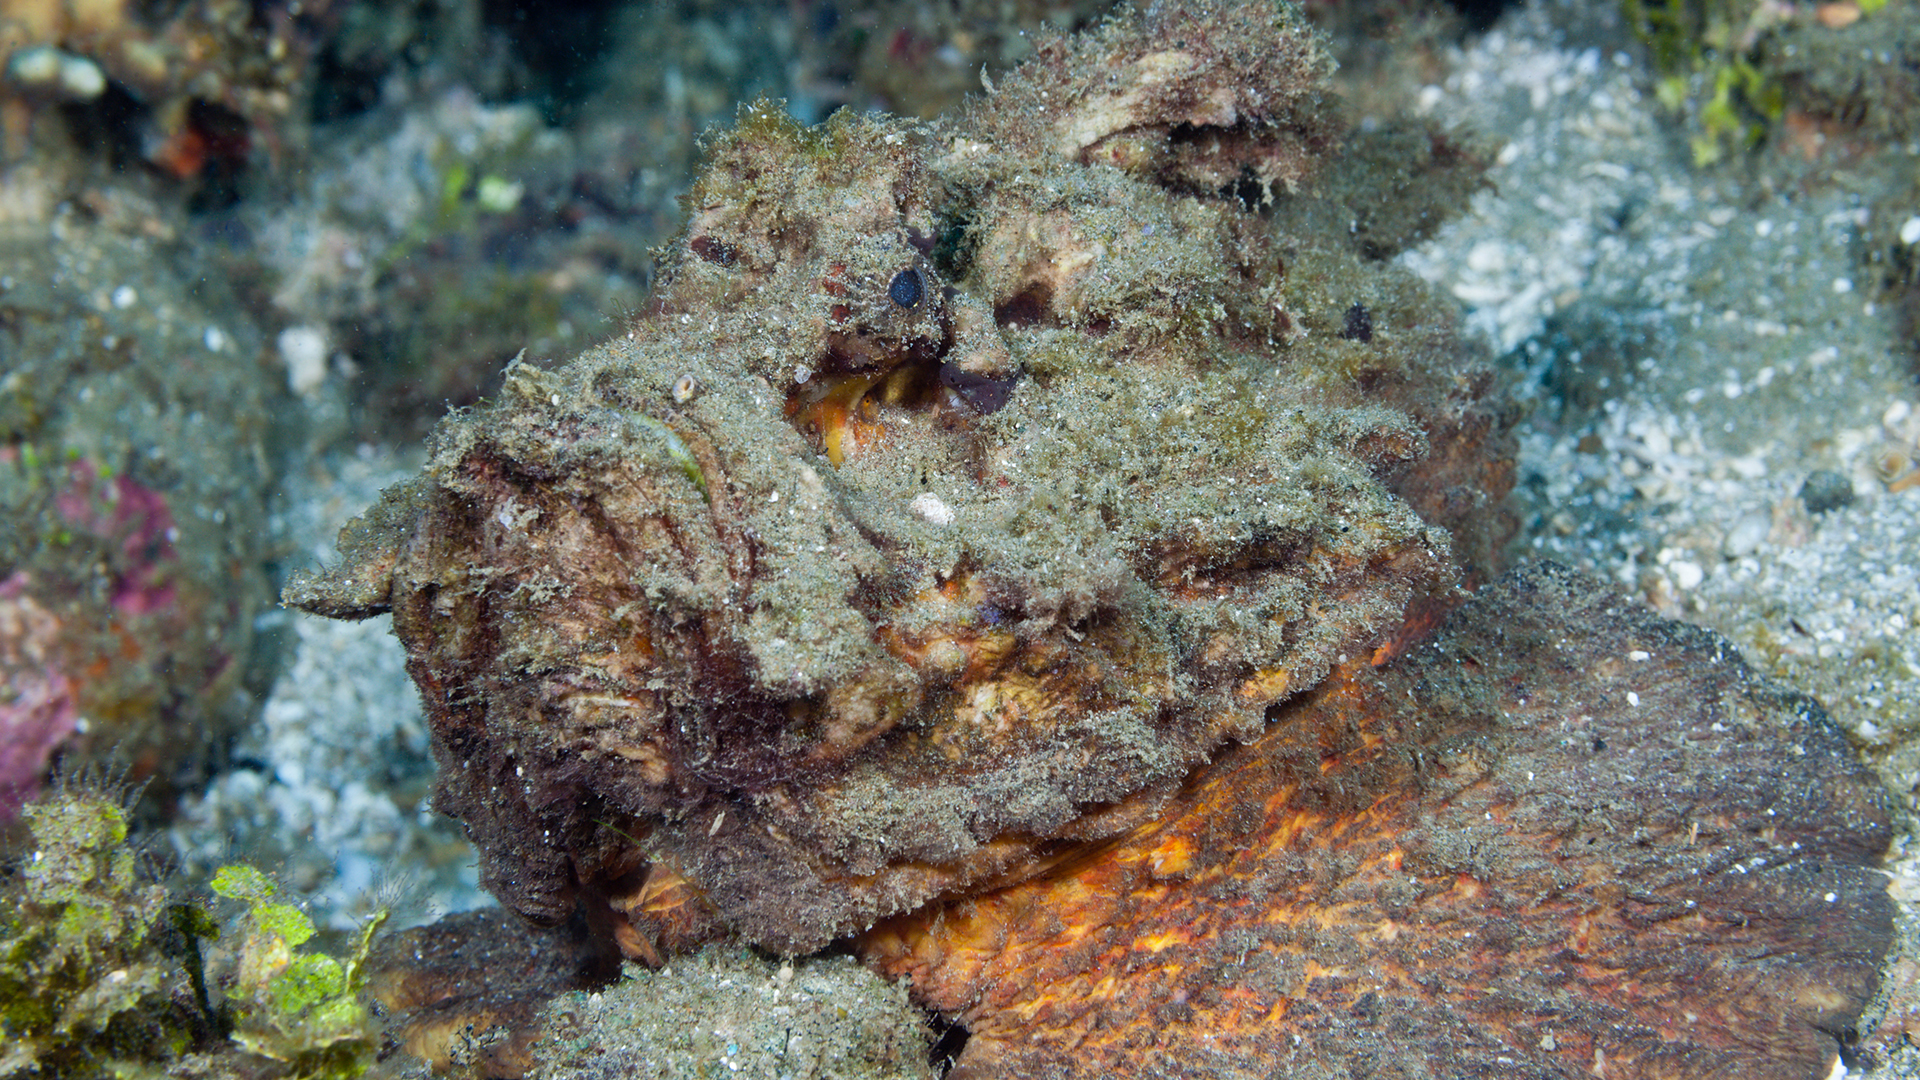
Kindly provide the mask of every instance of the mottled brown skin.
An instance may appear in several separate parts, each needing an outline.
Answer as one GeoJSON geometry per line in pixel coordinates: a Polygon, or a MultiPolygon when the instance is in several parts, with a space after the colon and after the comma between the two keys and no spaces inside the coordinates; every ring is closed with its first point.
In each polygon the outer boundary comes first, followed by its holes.
{"type": "Polygon", "coordinates": [[[1055,35],[1039,42],[1033,55],[991,96],[971,102],[968,120],[986,142],[1087,165],[1111,166],[1179,190],[1210,196],[1246,186],[1257,198],[1304,185],[1338,143],[1341,131],[1325,82],[1335,66],[1294,10],[1261,4],[1203,4],[1154,4],[1141,19],[1122,18],[1072,39],[1055,35]]]}
{"type": "Polygon", "coordinates": [[[1373,671],[1355,664],[1282,711],[1262,738],[1222,754],[1151,821],[1108,843],[1078,849],[1023,884],[892,920],[861,939],[861,950],[886,973],[911,976],[915,997],[972,1030],[955,1075],[1039,1078],[1339,1076],[1686,1077],[1823,1078],[1871,996],[1891,938],[1891,904],[1876,864],[1891,835],[1883,791],[1814,703],[1755,676],[1718,636],[1658,618],[1574,573],[1546,564],[1514,575],[1457,611],[1437,638],[1373,671]]]}

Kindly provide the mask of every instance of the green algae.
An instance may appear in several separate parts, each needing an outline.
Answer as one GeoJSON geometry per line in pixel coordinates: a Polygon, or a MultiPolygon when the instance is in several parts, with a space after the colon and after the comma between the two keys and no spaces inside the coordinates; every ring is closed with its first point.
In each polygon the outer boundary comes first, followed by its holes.
{"type": "Polygon", "coordinates": [[[1852,16],[1827,25],[1827,12],[1748,0],[1623,0],[1621,11],[1647,48],[1661,77],[1655,89],[1660,104],[1686,118],[1695,166],[1717,164],[1774,136],[1789,112],[1880,138],[1906,138],[1920,122],[1920,88],[1906,72],[1918,47],[1913,19],[1886,10],[1886,0],[1865,0],[1853,5],[1852,16]]]}
{"type": "Polygon", "coordinates": [[[197,1018],[179,1008],[166,991],[184,975],[160,946],[169,910],[166,889],[139,879],[134,852],[129,848],[127,808],[117,794],[70,787],[50,793],[24,810],[36,848],[20,862],[17,884],[0,895],[0,1077],[31,1071],[77,1077],[116,1071],[147,1056],[147,1046],[176,1049],[194,1037],[197,1018]]]}
{"type": "Polygon", "coordinates": [[[161,1075],[188,1053],[205,1066],[225,1059],[214,1074],[345,1079],[364,1073],[378,1044],[378,1030],[361,998],[367,954],[386,917],[382,911],[365,923],[346,958],[296,950],[315,936],[312,921],[295,906],[273,899],[279,889],[265,873],[246,864],[222,867],[209,885],[216,894],[247,905],[239,925],[237,957],[222,958],[211,981],[204,946],[221,938],[220,924],[204,900],[150,880],[142,871],[125,798],[117,790],[70,780],[23,809],[35,846],[19,858],[15,877],[0,897],[0,1076],[33,1075],[73,1079],[161,1075]],[[215,999],[210,981],[224,991],[215,999]]]}

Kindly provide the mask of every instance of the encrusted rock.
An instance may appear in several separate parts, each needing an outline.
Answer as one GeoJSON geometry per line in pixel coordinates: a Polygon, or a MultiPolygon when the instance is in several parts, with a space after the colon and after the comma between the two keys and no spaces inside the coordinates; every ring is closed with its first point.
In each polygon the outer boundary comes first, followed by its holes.
{"type": "Polygon", "coordinates": [[[265,566],[272,554],[265,503],[273,478],[280,400],[258,376],[259,334],[195,253],[150,237],[128,237],[79,213],[63,213],[50,225],[0,224],[0,301],[8,336],[0,379],[0,599],[0,822],[10,819],[58,761],[69,771],[118,760],[135,779],[158,781],[150,804],[164,807],[168,791],[200,783],[230,737],[251,716],[274,652],[254,621],[273,601],[265,566]]]}

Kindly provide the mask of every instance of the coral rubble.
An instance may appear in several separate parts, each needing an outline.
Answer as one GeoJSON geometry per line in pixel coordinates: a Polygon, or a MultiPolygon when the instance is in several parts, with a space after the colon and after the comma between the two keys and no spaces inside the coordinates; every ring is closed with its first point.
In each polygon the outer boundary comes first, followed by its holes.
{"type": "Polygon", "coordinates": [[[747,950],[713,946],[657,972],[634,966],[620,982],[597,993],[572,993],[555,998],[541,1013],[542,1032],[528,1080],[659,1080],[687,1076],[724,1075],[750,1080],[792,1077],[831,1077],[837,1080],[932,1080],[939,1075],[929,1061],[930,1030],[901,985],[888,983],[846,955],[796,959],[770,969],[747,950]]]}

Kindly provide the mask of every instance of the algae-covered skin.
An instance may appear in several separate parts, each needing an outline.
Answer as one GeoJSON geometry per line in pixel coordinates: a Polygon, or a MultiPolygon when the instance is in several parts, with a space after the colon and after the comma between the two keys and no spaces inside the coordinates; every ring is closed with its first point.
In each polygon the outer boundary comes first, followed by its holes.
{"type": "Polygon", "coordinates": [[[1293,9],[1203,4],[1122,17],[1093,35],[1041,42],[1034,60],[958,117],[933,124],[843,113],[810,130],[761,103],[715,140],[646,313],[621,336],[557,369],[515,364],[500,399],[448,418],[436,432],[426,475],[397,488],[343,535],[343,562],[290,585],[288,603],[337,618],[391,611],[435,732],[441,809],[463,820],[482,852],[484,881],[514,910],[551,922],[586,904],[640,958],[727,931],[780,951],[803,952],[937,897],[1020,878],[1058,841],[1104,838],[1139,822],[1220,746],[1258,736],[1272,708],[1391,633],[1410,604],[1444,602],[1455,576],[1445,527],[1472,521],[1504,494],[1504,437],[1489,380],[1454,336],[1452,313],[1397,270],[1360,260],[1345,237],[1288,233],[1257,211],[1270,195],[1312,183],[1338,143],[1322,87],[1329,63],[1293,9]],[[1426,521],[1391,489],[1415,492],[1426,521]]]}

